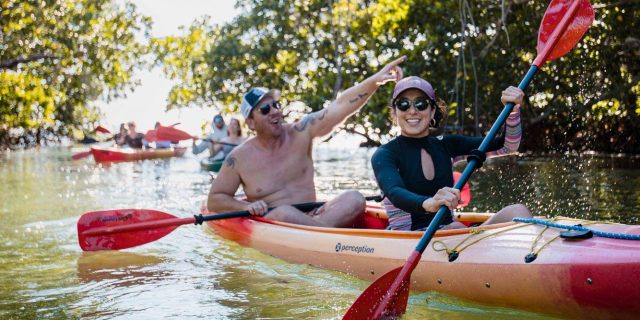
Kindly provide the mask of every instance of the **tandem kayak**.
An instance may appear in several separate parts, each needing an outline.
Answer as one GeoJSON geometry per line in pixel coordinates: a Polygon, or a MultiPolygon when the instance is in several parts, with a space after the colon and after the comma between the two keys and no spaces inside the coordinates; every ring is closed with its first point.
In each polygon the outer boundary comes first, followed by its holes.
{"type": "Polygon", "coordinates": [[[209,171],[215,172],[217,173],[220,169],[224,161],[224,159],[216,160],[211,159],[213,158],[205,158],[200,161],[201,167],[203,169],[209,171]]]}
{"type": "MultiPolygon", "coordinates": [[[[423,254],[420,262],[412,274],[412,291],[435,291],[486,305],[515,308],[573,318],[622,319],[636,319],[640,312],[640,241],[615,239],[596,236],[588,239],[565,239],[558,237],[561,230],[532,223],[510,222],[483,227],[438,231],[423,254]],[[529,262],[524,261],[532,252],[536,258],[529,262]],[[449,261],[453,251],[457,252],[457,258],[449,261]]],[[[353,228],[328,228],[305,226],[273,221],[258,217],[208,221],[207,226],[223,237],[293,263],[309,264],[322,268],[340,271],[371,282],[392,269],[402,266],[423,234],[417,231],[395,231],[353,228]]],[[[631,235],[640,235],[640,226],[596,222],[557,217],[553,222],[568,225],[581,224],[595,230],[631,235]]],[[[383,228],[387,223],[383,208],[369,205],[361,226],[383,228]]]]}
{"type": "Polygon", "coordinates": [[[110,162],[133,161],[164,158],[178,157],[184,155],[186,148],[177,147],[179,148],[159,149],[148,149],[144,150],[140,149],[129,149],[92,147],[91,152],[96,162],[110,162]]]}

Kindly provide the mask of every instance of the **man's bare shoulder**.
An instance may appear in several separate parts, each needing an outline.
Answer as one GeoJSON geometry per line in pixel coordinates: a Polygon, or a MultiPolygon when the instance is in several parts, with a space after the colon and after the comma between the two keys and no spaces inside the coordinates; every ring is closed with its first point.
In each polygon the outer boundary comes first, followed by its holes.
{"type": "Polygon", "coordinates": [[[239,165],[243,160],[251,156],[251,152],[254,148],[254,138],[250,138],[244,142],[231,150],[231,151],[225,158],[223,166],[228,167],[237,171],[240,166],[239,165]]]}

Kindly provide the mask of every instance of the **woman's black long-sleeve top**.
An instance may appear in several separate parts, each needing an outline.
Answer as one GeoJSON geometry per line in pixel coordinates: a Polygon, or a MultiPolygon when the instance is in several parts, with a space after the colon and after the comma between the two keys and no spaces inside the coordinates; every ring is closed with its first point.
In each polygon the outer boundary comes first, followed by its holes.
{"type": "MultiPolygon", "coordinates": [[[[436,194],[439,189],[453,186],[452,163],[452,158],[468,154],[473,150],[478,148],[484,137],[470,137],[459,135],[448,135],[446,136],[428,136],[421,138],[411,138],[403,136],[399,136],[377,149],[372,158],[372,165],[378,185],[394,206],[411,214],[412,224],[412,230],[421,229],[427,227],[435,215],[427,213],[422,206],[423,202],[436,194]],[[421,163],[421,152],[423,148],[433,159],[434,171],[434,176],[432,180],[427,180],[424,175],[421,163]]],[[[502,134],[489,144],[487,152],[500,149],[504,144],[504,135],[502,134]]],[[[453,221],[450,214],[441,224],[448,224],[453,221]]]]}

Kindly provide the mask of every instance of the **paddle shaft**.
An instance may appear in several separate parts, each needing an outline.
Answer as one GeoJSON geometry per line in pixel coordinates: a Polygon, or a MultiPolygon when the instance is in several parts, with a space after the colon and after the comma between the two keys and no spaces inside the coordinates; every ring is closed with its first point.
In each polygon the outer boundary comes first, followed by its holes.
{"type": "Polygon", "coordinates": [[[213,144],[219,144],[231,146],[238,146],[238,144],[227,143],[225,142],[217,141],[205,138],[201,140],[206,141],[213,144]]]}
{"type": "MultiPolygon", "coordinates": [[[[140,222],[132,224],[109,227],[100,227],[85,231],[82,235],[86,236],[96,236],[119,233],[131,232],[175,226],[193,223],[197,225],[203,222],[208,221],[251,216],[250,211],[242,210],[217,214],[203,215],[201,214],[190,217],[165,219],[154,221],[140,222]]],[[[302,211],[308,211],[321,206],[327,202],[309,202],[307,203],[295,204],[294,207],[302,211]]],[[[367,200],[379,200],[381,196],[371,196],[364,198],[367,200]]],[[[275,208],[269,208],[269,212],[275,208]]]]}

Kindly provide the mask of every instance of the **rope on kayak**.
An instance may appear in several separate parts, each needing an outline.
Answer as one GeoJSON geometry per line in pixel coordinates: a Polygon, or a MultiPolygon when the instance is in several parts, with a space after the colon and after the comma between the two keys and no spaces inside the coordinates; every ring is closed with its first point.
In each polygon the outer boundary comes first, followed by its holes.
{"type": "Polygon", "coordinates": [[[519,218],[514,218],[513,221],[517,222],[533,224],[544,225],[544,226],[577,231],[591,231],[595,235],[602,237],[618,239],[627,240],[640,240],[640,234],[629,234],[606,232],[600,231],[587,228],[581,225],[566,225],[553,222],[546,220],[535,219],[519,218]]]}
{"type": "Polygon", "coordinates": [[[488,234],[473,241],[460,248],[459,247],[469,239],[474,236],[483,233],[489,230],[472,228],[468,236],[451,249],[449,249],[443,241],[437,240],[432,242],[432,247],[435,252],[444,251],[448,254],[449,263],[456,260],[461,252],[467,248],[487,238],[509,231],[527,226],[527,224],[521,224],[523,225],[518,225],[495,232],[488,234]],[[443,247],[439,248],[436,248],[437,243],[443,247]]]}
{"type": "Polygon", "coordinates": [[[560,234],[555,236],[538,247],[543,235],[550,227],[567,229],[575,231],[590,231],[599,236],[604,237],[628,240],[640,240],[640,235],[631,235],[627,234],[603,232],[586,228],[582,225],[601,224],[610,224],[610,222],[592,221],[562,217],[556,217],[551,220],[553,221],[537,219],[514,218],[513,221],[523,223],[518,225],[485,235],[472,241],[467,243],[468,240],[475,236],[488,231],[484,229],[478,229],[472,228],[468,236],[463,239],[452,248],[448,248],[446,244],[442,241],[438,240],[432,242],[432,249],[437,252],[444,251],[447,253],[449,262],[455,261],[463,250],[487,238],[520,228],[530,226],[535,224],[544,226],[532,243],[529,252],[525,257],[525,262],[529,263],[535,260],[542,250],[562,236],[560,234]],[[576,221],[582,224],[572,226],[555,223],[558,219],[576,221]]]}

